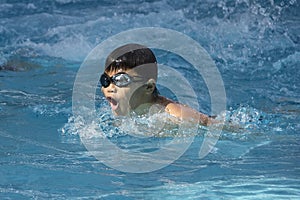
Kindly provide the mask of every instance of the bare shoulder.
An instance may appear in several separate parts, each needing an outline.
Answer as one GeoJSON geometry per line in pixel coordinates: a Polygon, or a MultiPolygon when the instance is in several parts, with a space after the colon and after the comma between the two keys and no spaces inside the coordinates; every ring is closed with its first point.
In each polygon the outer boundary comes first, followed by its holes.
{"type": "Polygon", "coordinates": [[[165,111],[171,115],[186,121],[198,123],[203,124],[201,125],[206,125],[210,124],[210,118],[206,115],[186,105],[184,105],[180,103],[175,102],[166,98],[162,97],[160,101],[161,104],[165,106],[165,111]]]}
{"type": "Polygon", "coordinates": [[[158,97],[160,98],[159,103],[164,106],[166,112],[173,116],[186,121],[198,123],[205,126],[209,126],[213,125],[216,129],[220,124],[222,129],[232,132],[239,132],[244,129],[243,128],[237,125],[233,124],[225,124],[224,126],[224,121],[216,119],[200,112],[186,105],[179,103],[175,102],[164,97],[158,97]]]}

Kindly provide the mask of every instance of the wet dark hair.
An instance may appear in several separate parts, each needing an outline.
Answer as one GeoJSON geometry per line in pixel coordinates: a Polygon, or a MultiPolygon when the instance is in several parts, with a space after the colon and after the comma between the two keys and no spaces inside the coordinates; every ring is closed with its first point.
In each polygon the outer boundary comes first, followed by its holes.
{"type": "MultiPolygon", "coordinates": [[[[138,66],[149,64],[151,64],[146,67],[153,67],[154,73],[157,77],[157,61],[155,56],[151,49],[150,49],[145,46],[138,44],[130,43],[132,44],[127,44],[120,47],[119,47],[109,54],[109,55],[106,60],[105,67],[105,72],[116,71],[120,69],[125,70],[132,69],[138,66]]],[[[156,87],[155,86],[155,90],[153,92],[154,95],[158,95],[159,93],[156,87]]],[[[156,76],[155,79],[156,81],[156,76]]]]}
{"type": "Polygon", "coordinates": [[[153,52],[148,48],[142,45],[138,44],[126,44],[126,45],[119,47],[112,52],[110,54],[107,58],[106,61],[105,66],[105,70],[106,72],[110,71],[114,71],[120,69],[127,70],[144,64],[148,64],[152,63],[156,65],[157,61],[155,56],[153,52]]]}

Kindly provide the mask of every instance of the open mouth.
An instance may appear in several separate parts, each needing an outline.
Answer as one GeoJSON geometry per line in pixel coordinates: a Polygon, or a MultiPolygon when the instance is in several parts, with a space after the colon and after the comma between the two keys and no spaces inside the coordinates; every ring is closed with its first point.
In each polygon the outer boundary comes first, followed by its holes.
{"type": "Polygon", "coordinates": [[[112,109],[114,111],[117,109],[119,104],[118,103],[116,100],[110,97],[107,97],[108,102],[109,102],[112,109]]]}

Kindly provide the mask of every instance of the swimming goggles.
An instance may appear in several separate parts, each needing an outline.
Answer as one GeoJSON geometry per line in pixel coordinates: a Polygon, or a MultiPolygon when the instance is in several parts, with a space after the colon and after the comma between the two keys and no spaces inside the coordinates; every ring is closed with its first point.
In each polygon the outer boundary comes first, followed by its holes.
{"type": "Polygon", "coordinates": [[[117,86],[120,87],[124,87],[128,85],[132,82],[132,78],[127,74],[123,72],[121,72],[116,74],[111,77],[110,77],[105,73],[102,74],[100,80],[101,85],[105,88],[106,88],[112,83],[117,86]]]}

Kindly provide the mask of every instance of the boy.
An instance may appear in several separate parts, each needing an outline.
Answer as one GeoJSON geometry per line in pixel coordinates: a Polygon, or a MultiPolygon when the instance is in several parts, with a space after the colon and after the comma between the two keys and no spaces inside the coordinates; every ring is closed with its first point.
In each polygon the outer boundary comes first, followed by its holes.
{"type": "Polygon", "coordinates": [[[183,120],[199,122],[202,125],[206,126],[214,123],[214,119],[189,107],[173,101],[160,95],[156,87],[157,73],[157,64],[156,57],[150,49],[144,46],[137,44],[127,44],[116,49],[110,54],[106,60],[105,66],[105,70],[100,79],[102,87],[102,92],[110,104],[111,107],[114,114],[118,116],[123,116],[128,114],[133,111],[138,114],[143,114],[149,111],[152,105],[159,105],[163,111],[168,113],[171,115],[183,120]]]}

